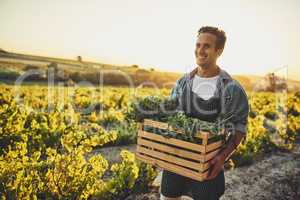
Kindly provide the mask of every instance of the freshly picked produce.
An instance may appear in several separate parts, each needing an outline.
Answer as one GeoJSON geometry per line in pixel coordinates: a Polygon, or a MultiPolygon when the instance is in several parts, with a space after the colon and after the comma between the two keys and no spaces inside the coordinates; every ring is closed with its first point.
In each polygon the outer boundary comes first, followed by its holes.
{"type": "Polygon", "coordinates": [[[138,122],[142,122],[145,119],[151,119],[161,121],[166,121],[169,116],[178,112],[177,108],[178,108],[179,104],[177,100],[169,99],[164,99],[157,97],[153,96],[149,96],[149,97],[142,98],[138,98],[137,100],[132,103],[127,114],[127,117],[134,120],[138,122]]]}
{"type": "Polygon", "coordinates": [[[169,129],[163,130],[157,128],[149,127],[144,127],[145,130],[165,136],[198,143],[199,141],[195,135],[201,131],[210,132],[211,134],[218,135],[222,130],[226,121],[232,117],[230,116],[225,119],[224,116],[214,122],[209,122],[205,121],[195,118],[187,117],[184,112],[179,109],[179,104],[176,100],[168,98],[164,99],[157,97],[150,96],[142,99],[138,99],[135,103],[131,104],[127,117],[136,121],[141,122],[145,119],[150,119],[156,121],[163,122],[168,124],[169,129]],[[180,130],[181,133],[179,133],[175,130],[180,130]]]}

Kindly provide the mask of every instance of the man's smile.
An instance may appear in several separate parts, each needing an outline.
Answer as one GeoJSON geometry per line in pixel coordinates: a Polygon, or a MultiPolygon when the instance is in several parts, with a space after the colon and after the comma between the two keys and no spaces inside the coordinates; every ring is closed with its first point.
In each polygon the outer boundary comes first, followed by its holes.
{"type": "Polygon", "coordinates": [[[207,55],[199,55],[198,58],[202,60],[207,58],[207,55]]]}

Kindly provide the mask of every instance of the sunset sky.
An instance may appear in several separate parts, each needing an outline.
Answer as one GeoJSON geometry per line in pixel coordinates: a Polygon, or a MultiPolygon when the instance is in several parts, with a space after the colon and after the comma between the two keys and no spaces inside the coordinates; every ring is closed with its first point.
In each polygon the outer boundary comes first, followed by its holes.
{"type": "Polygon", "coordinates": [[[137,64],[143,67],[153,67],[166,71],[185,72],[195,67],[194,56],[194,46],[197,30],[204,25],[218,26],[227,33],[228,40],[223,54],[219,61],[220,66],[232,74],[248,74],[261,75],[287,67],[289,78],[300,80],[300,0],[242,0],[214,1],[188,0],[184,1],[168,0],[73,0],[0,0],[0,48],[13,52],[74,59],[80,54],[84,60],[115,64],[137,64]]]}

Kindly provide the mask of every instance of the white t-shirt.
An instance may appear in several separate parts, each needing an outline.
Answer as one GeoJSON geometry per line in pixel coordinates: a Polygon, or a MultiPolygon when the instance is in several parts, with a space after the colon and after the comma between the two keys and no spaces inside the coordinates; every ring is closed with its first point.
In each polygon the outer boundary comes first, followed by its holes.
{"type": "Polygon", "coordinates": [[[196,74],[193,79],[192,87],[192,91],[205,100],[207,100],[213,96],[216,89],[217,81],[219,77],[219,75],[212,77],[207,78],[201,77],[200,76],[196,74]]]}

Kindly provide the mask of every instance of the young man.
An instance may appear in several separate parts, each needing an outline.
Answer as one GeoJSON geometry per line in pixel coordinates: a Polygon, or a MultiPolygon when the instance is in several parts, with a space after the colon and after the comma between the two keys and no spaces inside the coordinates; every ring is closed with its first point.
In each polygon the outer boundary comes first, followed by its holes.
{"type": "Polygon", "coordinates": [[[208,177],[205,181],[196,181],[165,170],[163,172],[161,186],[161,199],[166,200],[180,200],[182,195],[189,195],[195,200],[217,200],[222,196],[225,190],[225,181],[223,167],[224,163],[234,151],[246,134],[246,128],[249,109],[246,93],[239,83],[231,78],[231,76],[217,65],[217,59],[222,54],[226,40],[225,32],[215,27],[206,26],[199,29],[196,44],[195,52],[196,62],[198,67],[178,80],[171,94],[171,98],[177,98],[180,103],[180,107],[189,117],[196,117],[202,120],[209,121],[214,121],[219,118],[229,118],[226,125],[231,125],[231,129],[227,128],[226,133],[231,136],[227,139],[225,147],[221,150],[219,154],[209,162],[213,165],[210,169],[208,177]]]}

